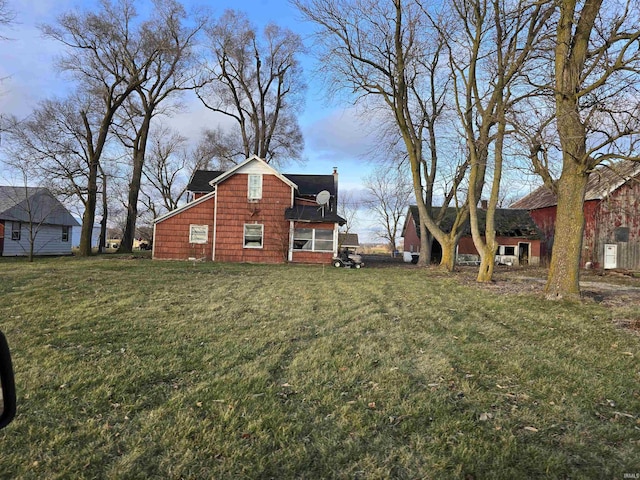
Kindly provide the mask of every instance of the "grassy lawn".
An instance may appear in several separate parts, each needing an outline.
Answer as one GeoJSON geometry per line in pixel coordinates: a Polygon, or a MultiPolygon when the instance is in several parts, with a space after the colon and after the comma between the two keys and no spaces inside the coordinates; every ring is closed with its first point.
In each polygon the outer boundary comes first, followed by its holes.
{"type": "Polygon", "coordinates": [[[151,261],[109,257],[94,259],[45,259],[33,263],[0,261],[0,326],[12,347],[18,392],[18,414],[14,423],[0,432],[0,478],[309,478],[489,478],[624,478],[625,474],[640,474],[640,336],[616,326],[616,319],[638,320],[637,306],[610,307],[591,301],[580,303],[545,303],[538,295],[497,293],[423,269],[397,267],[355,270],[302,266],[273,266],[151,261]]]}

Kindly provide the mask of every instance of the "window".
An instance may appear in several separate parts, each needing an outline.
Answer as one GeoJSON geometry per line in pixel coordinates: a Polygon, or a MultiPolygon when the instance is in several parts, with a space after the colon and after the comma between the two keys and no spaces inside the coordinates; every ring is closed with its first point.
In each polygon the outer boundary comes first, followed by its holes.
{"type": "Polygon", "coordinates": [[[629,227],[617,227],[614,232],[616,242],[628,242],[629,240],[629,227]]]}
{"type": "Polygon", "coordinates": [[[297,250],[331,252],[333,251],[334,239],[334,230],[301,228],[294,229],[293,249],[297,250]]]}
{"type": "Polygon", "coordinates": [[[12,222],[12,230],[11,239],[14,241],[20,241],[21,237],[21,222],[12,222]]]}
{"type": "Polygon", "coordinates": [[[195,225],[191,224],[189,231],[189,243],[198,244],[206,244],[208,239],[208,225],[195,225]]]}
{"type": "Polygon", "coordinates": [[[262,198],[262,174],[248,174],[248,200],[258,200],[262,198]]]}
{"type": "Polygon", "coordinates": [[[294,229],[294,242],[293,250],[307,250],[309,251],[313,249],[313,229],[294,229]]]}
{"type": "Polygon", "coordinates": [[[515,255],[515,247],[513,246],[504,246],[504,255],[511,255],[511,256],[515,255]]]}
{"type": "Polygon", "coordinates": [[[70,227],[68,226],[62,226],[62,239],[61,237],[62,242],[69,242],[69,237],[70,227]]]}
{"type": "Polygon", "coordinates": [[[263,225],[259,224],[244,224],[244,248],[262,248],[263,244],[263,225]]]}
{"type": "Polygon", "coordinates": [[[315,230],[315,236],[314,251],[333,251],[333,230],[315,230]]]}

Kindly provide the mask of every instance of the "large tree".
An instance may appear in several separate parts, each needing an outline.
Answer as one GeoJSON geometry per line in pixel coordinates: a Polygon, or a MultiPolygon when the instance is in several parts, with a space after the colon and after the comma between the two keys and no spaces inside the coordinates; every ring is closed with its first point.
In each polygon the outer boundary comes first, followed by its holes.
{"type": "Polygon", "coordinates": [[[127,204],[127,216],[122,240],[118,252],[132,252],[138,213],[138,203],[147,146],[152,120],[156,115],[168,112],[161,108],[182,91],[195,88],[194,46],[197,39],[197,35],[205,25],[205,19],[201,18],[187,23],[187,16],[183,6],[175,0],[153,0],[154,9],[151,18],[140,25],[136,33],[139,38],[140,49],[128,55],[136,65],[134,69],[144,70],[146,79],[135,88],[135,93],[128,98],[118,115],[125,132],[119,131],[119,137],[130,151],[131,167],[127,204]]]}
{"type": "MultiPolygon", "coordinates": [[[[546,288],[547,298],[573,297],[579,295],[579,272],[584,226],[584,197],[589,174],[601,163],[621,159],[640,161],[639,147],[640,135],[640,107],[638,101],[640,82],[640,4],[635,0],[627,0],[622,3],[604,0],[558,0],[557,4],[558,12],[555,35],[552,42],[553,62],[552,79],[546,85],[553,95],[555,110],[555,124],[561,149],[562,165],[559,178],[553,178],[547,164],[541,135],[535,135],[530,148],[536,170],[557,194],[557,212],[552,256],[546,288]]],[[[553,121],[546,120],[538,131],[553,121]]]]}
{"type": "Polygon", "coordinates": [[[418,2],[411,0],[397,0],[382,2],[374,0],[351,1],[347,0],[294,0],[295,4],[307,19],[316,24],[321,66],[333,89],[355,94],[357,101],[382,103],[395,123],[395,133],[404,146],[420,216],[421,264],[427,264],[430,259],[430,232],[442,246],[441,266],[448,270],[453,269],[455,248],[469,210],[460,208],[451,232],[443,232],[438,225],[448,203],[456,198],[457,188],[465,178],[466,166],[463,162],[451,177],[441,210],[432,212],[432,203],[439,166],[439,148],[436,128],[441,118],[445,104],[445,94],[448,81],[440,75],[443,38],[436,29],[431,28],[430,17],[418,2]]]}
{"type": "Polygon", "coordinates": [[[228,10],[216,21],[211,24],[207,31],[209,40],[208,56],[204,62],[204,74],[207,85],[196,90],[204,105],[227,121],[212,132],[210,138],[216,145],[215,151],[221,161],[239,162],[254,154],[268,162],[284,163],[289,160],[300,159],[303,147],[303,137],[297,121],[297,115],[303,105],[303,96],[306,86],[303,80],[299,59],[303,46],[300,36],[288,29],[269,23],[260,35],[255,26],[251,24],[244,13],[228,10]]]}
{"type": "Polygon", "coordinates": [[[535,53],[534,47],[544,34],[554,9],[551,4],[526,0],[452,0],[452,8],[460,33],[448,37],[449,57],[454,79],[455,98],[462,134],[466,141],[470,166],[468,202],[472,239],[481,259],[477,280],[483,282],[492,281],[495,255],[498,247],[494,224],[495,213],[499,199],[504,159],[504,146],[507,134],[507,113],[524,97],[529,95],[530,89],[518,80],[524,77],[528,61],[535,53]],[[481,231],[478,219],[477,205],[482,194],[489,168],[492,176],[488,191],[488,204],[484,231],[481,231]]]}
{"type": "Polygon", "coordinates": [[[115,114],[131,94],[147,80],[148,69],[155,57],[148,57],[142,62],[137,61],[137,52],[144,47],[139,42],[139,36],[135,34],[134,21],[136,14],[132,0],[121,0],[117,2],[102,0],[98,10],[90,12],[69,12],[59,17],[56,24],[43,26],[42,30],[45,35],[61,43],[65,48],[65,53],[59,61],[59,69],[71,73],[84,95],[94,100],[86,104],[78,105],[78,114],[81,120],[86,147],[87,167],[86,200],[82,223],[79,255],[91,255],[91,241],[97,200],[99,167],[115,114]],[[91,110],[87,109],[85,105],[90,105],[91,110]]]}

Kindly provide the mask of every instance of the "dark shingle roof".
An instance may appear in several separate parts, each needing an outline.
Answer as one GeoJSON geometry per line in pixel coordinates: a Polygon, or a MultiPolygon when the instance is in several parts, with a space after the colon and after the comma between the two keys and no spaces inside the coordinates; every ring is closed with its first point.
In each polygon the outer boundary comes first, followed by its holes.
{"type": "Polygon", "coordinates": [[[285,174],[283,175],[298,186],[298,193],[301,195],[317,195],[320,191],[327,190],[334,197],[336,193],[333,175],[313,175],[291,174],[285,174]]]}
{"type": "Polygon", "coordinates": [[[213,191],[213,187],[208,183],[217,177],[224,173],[224,171],[196,170],[193,174],[189,183],[187,186],[187,190],[196,193],[207,193],[213,191]]]}
{"type": "MultiPolygon", "coordinates": [[[[640,175],[640,162],[627,161],[623,161],[612,165],[602,165],[594,170],[589,176],[585,194],[585,200],[598,200],[604,198],[635,176],[640,175]]],[[[557,196],[552,190],[545,186],[542,186],[534,191],[511,205],[511,208],[531,210],[543,208],[557,205],[557,196]]]]}
{"type": "MultiPolygon", "coordinates": [[[[520,237],[534,239],[541,238],[540,233],[529,213],[528,210],[516,209],[496,209],[494,220],[496,235],[506,237],[520,237]]],[[[440,225],[444,232],[450,232],[456,217],[456,209],[451,207],[446,209],[446,213],[440,225]]],[[[481,232],[485,231],[486,211],[478,208],[478,213],[479,227],[481,232]]],[[[416,230],[419,236],[419,213],[416,204],[409,207],[412,216],[416,224],[416,230]]],[[[471,229],[468,219],[464,226],[463,234],[466,236],[471,236],[471,229]]],[[[434,206],[434,211],[438,208],[434,206]]]]}
{"type": "Polygon", "coordinates": [[[286,209],[285,214],[285,219],[295,221],[315,223],[329,222],[338,223],[342,225],[346,223],[345,219],[325,207],[324,209],[318,206],[294,206],[294,207],[286,209]]]}
{"type": "Polygon", "coordinates": [[[348,246],[355,247],[359,246],[359,241],[358,234],[350,233],[339,233],[338,239],[338,243],[342,246],[348,246]]]}
{"type": "Polygon", "coordinates": [[[78,222],[68,211],[51,193],[48,189],[40,187],[32,187],[0,186],[0,219],[4,220],[43,223],[54,225],[79,226],[78,222]]]}
{"type": "MultiPolygon", "coordinates": [[[[314,196],[323,190],[327,190],[334,197],[336,193],[333,175],[314,175],[292,174],[282,174],[288,179],[298,186],[298,194],[306,196],[314,196]]],[[[213,191],[213,187],[208,183],[224,173],[223,171],[198,170],[193,174],[186,190],[197,193],[207,193],[213,191]]]]}

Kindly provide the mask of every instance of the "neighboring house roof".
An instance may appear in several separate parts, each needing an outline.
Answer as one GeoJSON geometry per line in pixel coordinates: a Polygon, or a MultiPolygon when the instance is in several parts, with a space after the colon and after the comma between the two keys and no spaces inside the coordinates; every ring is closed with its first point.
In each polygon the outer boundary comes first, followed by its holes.
{"type": "Polygon", "coordinates": [[[359,241],[358,234],[350,233],[339,233],[338,240],[339,245],[343,247],[360,247],[359,241]]]}
{"type": "MultiPolygon", "coordinates": [[[[496,235],[504,237],[520,237],[533,239],[537,239],[541,238],[540,232],[527,209],[496,209],[494,219],[496,235]]],[[[452,207],[446,209],[445,215],[440,225],[441,229],[445,232],[450,232],[456,217],[456,209],[452,207]]],[[[420,236],[419,221],[419,213],[416,205],[409,206],[409,211],[415,223],[417,235],[420,236]]],[[[485,210],[478,209],[478,218],[480,231],[484,232],[485,228],[486,214],[485,210]]],[[[464,226],[463,235],[467,236],[471,236],[471,229],[468,219],[464,226]]],[[[402,233],[406,232],[406,223],[402,233]]]]}
{"type": "Polygon", "coordinates": [[[314,223],[325,222],[332,222],[342,225],[346,224],[346,220],[335,213],[330,211],[327,209],[320,206],[295,206],[285,210],[285,219],[294,221],[314,223]]]}
{"type": "Polygon", "coordinates": [[[40,187],[30,187],[0,186],[0,220],[19,221],[23,222],[44,223],[54,225],[76,226],[80,225],[77,221],[68,211],[51,193],[48,189],[40,187]]]}
{"type": "MultiPolygon", "coordinates": [[[[624,161],[611,165],[602,165],[595,169],[589,176],[585,193],[585,201],[603,199],[633,178],[640,175],[640,162],[624,161]]],[[[533,210],[557,205],[557,196],[552,190],[545,186],[542,186],[534,191],[511,205],[511,208],[520,209],[533,210]]]]}

